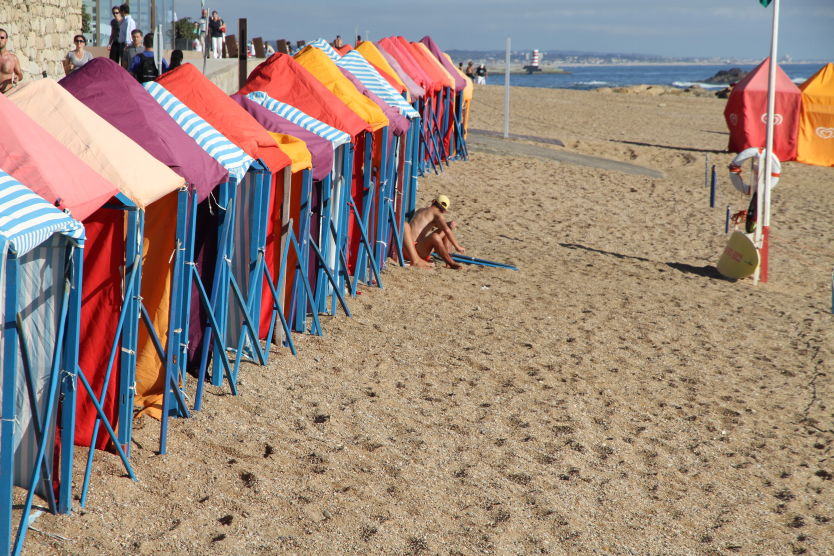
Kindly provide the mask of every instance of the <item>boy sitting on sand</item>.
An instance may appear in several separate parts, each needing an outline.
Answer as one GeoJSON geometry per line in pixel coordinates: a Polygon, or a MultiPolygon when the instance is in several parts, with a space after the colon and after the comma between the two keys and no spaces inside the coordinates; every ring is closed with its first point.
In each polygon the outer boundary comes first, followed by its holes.
{"type": "Polygon", "coordinates": [[[450,207],[450,199],[444,195],[438,195],[429,206],[416,210],[409,222],[405,223],[403,232],[404,238],[403,244],[405,257],[417,268],[431,268],[430,260],[432,252],[436,251],[446,263],[449,268],[460,269],[461,265],[453,260],[450,254],[452,247],[459,253],[463,254],[465,250],[458,242],[452,230],[456,225],[454,221],[447,224],[444,215],[450,207]]]}

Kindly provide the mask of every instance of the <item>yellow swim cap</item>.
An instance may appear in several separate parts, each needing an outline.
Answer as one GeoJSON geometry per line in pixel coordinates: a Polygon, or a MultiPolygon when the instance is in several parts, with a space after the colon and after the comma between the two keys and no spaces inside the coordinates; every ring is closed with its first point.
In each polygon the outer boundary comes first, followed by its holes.
{"type": "Polygon", "coordinates": [[[443,210],[449,210],[451,202],[447,196],[441,194],[436,197],[434,202],[438,204],[443,210]]]}

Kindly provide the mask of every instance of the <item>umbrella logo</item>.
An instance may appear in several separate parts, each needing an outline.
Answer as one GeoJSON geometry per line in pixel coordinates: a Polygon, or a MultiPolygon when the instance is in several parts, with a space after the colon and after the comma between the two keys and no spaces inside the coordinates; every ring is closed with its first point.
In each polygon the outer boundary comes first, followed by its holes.
{"type": "Polygon", "coordinates": [[[817,127],[815,131],[817,136],[823,139],[834,139],[834,128],[817,127]]]}
{"type": "Polygon", "coordinates": [[[729,116],[729,121],[732,126],[736,126],[738,121],[738,117],[736,113],[730,113],[729,116]]]}
{"type": "MultiPolygon", "coordinates": [[[[774,125],[778,125],[782,124],[783,120],[782,114],[774,113],[774,125]]],[[[767,113],[763,113],[761,117],[761,121],[766,124],[767,124],[767,113]]]]}

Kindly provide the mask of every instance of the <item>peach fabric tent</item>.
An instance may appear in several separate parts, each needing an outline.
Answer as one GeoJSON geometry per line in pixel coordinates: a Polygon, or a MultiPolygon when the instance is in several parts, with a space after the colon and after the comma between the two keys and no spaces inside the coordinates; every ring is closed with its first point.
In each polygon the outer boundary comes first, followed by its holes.
{"type": "MultiPolygon", "coordinates": [[[[22,83],[8,98],[92,168],[115,185],[141,208],[145,208],[145,224],[143,274],[154,278],[142,281],[141,296],[161,341],[166,346],[170,303],[172,265],[170,260],[174,247],[177,201],[176,191],[185,186],[185,180],[168,168],[74,97],[56,82],[48,79],[22,83]]],[[[136,390],[135,405],[151,409],[151,415],[160,416],[164,377],[163,368],[145,326],[140,326],[136,368],[136,390]]]]}
{"type": "Polygon", "coordinates": [[[828,63],[800,86],[802,93],[802,102],[797,143],[797,161],[820,166],[834,166],[834,63],[828,63]]]}

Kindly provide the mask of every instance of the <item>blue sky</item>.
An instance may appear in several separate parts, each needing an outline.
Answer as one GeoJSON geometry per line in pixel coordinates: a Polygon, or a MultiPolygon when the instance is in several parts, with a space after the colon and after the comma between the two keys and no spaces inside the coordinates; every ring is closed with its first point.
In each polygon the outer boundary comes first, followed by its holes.
{"type": "MultiPolygon", "coordinates": [[[[349,40],[357,31],[374,39],[398,33],[414,41],[426,34],[432,35],[444,49],[503,49],[505,38],[511,36],[513,50],[548,49],[656,54],[677,57],[730,57],[760,59],[769,53],[772,7],[765,9],[755,0],[431,0],[396,2],[389,0],[310,0],[295,2],[268,0],[213,1],[205,4],[216,10],[235,29],[239,17],[248,17],[249,35],[273,39],[308,40],[321,37],[331,40],[338,34],[349,40]]],[[[781,0],[780,57],[788,53],[795,59],[834,60],[834,0],[781,0]]],[[[178,17],[198,17],[200,0],[175,0],[178,17]]],[[[166,6],[170,10],[172,0],[166,0],[166,6]]]]}

